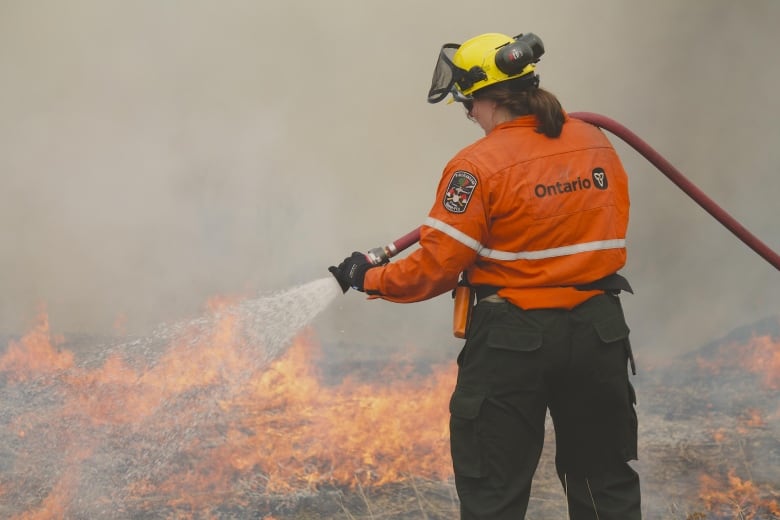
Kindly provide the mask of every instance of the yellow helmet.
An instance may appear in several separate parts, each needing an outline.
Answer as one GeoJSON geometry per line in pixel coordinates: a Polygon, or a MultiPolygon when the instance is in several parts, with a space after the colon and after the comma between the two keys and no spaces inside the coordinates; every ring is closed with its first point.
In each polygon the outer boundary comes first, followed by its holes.
{"type": "Polygon", "coordinates": [[[544,52],[542,41],[532,33],[523,34],[513,37],[498,33],[487,33],[472,38],[461,44],[443,44],[434,72],[432,83],[428,96],[429,103],[437,103],[451,93],[456,101],[468,100],[474,92],[483,88],[503,81],[520,78],[526,76],[534,80],[533,85],[538,84],[538,77],[533,74],[537,63],[544,52]]]}

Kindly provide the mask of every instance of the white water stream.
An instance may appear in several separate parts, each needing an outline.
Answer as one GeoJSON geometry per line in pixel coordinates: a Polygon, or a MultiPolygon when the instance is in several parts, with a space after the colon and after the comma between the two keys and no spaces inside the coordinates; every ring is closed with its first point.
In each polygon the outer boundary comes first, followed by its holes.
{"type": "Polygon", "coordinates": [[[294,337],[303,329],[342,292],[335,279],[329,276],[294,287],[266,294],[231,305],[212,313],[195,318],[157,327],[150,336],[111,349],[143,351],[148,355],[150,350],[159,351],[161,344],[171,344],[183,341],[193,345],[203,341],[213,333],[218,324],[226,320],[231,321],[236,342],[254,350],[257,355],[254,367],[259,367],[276,358],[287,348],[294,337]]]}
{"type": "MultiPolygon", "coordinates": [[[[342,292],[336,280],[330,276],[291,288],[259,296],[193,319],[160,326],[148,337],[92,351],[97,354],[72,369],[16,383],[0,371],[0,488],[4,491],[0,506],[0,518],[11,518],[23,511],[42,514],[41,518],[83,518],[133,518],[140,498],[132,493],[134,486],[154,485],[197,464],[198,457],[208,456],[208,449],[219,445],[232,420],[222,405],[238,395],[251,377],[285,352],[296,336],[342,292]],[[190,371],[220,374],[209,383],[160,398],[154,408],[128,424],[126,414],[135,397],[144,398],[160,386],[155,368],[175,346],[178,360],[190,371]],[[118,354],[127,359],[142,358],[141,369],[129,369],[130,381],[120,375],[118,381],[88,376],[110,356],[118,354]],[[220,351],[202,358],[197,354],[204,348],[226,348],[226,358],[238,352],[247,365],[221,372],[220,362],[220,351]],[[208,343],[218,337],[213,330],[226,321],[230,324],[229,346],[208,343]],[[102,418],[95,418],[90,411],[99,407],[102,418]]],[[[158,391],[165,394],[167,382],[158,391]]],[[[164,365],[166,375],[172,366],[164,365]]]]}

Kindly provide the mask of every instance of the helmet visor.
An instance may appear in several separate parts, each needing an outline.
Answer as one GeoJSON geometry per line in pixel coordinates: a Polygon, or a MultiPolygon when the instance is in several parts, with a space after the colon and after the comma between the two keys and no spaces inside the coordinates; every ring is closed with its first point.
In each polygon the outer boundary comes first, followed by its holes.
{"type": "Polygon", "coordinates": [[[453,91],[456,82],[462,73],[461,69],[454,65],[452,58],[460,46],[457,44],[446,44],[442,46],[433,74],[431,86],[428,95],[428,103],[437,103],[443,100],[449,94],[453,91]]]}

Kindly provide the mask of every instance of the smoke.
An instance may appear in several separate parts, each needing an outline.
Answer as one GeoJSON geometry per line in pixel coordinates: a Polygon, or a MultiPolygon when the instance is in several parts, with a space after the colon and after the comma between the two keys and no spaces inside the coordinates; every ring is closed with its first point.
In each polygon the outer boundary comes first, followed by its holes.
{"type": "MultiPolygon", "coordinates": [[[[67,2],[10,0],[0,4],[0,173],[0,224],[2,229],[0,333],[24,333],[40,305],[47,307],[53,330],[93,334],[144,333],[160,323],[197,314],[209,297],[280,289],[324,276],[327,266],[355,251],[385,244],[419,225],[427,214],[441,169],[452,154],[481,135],[456,106],[429,105],[424,101],[439,46],[487,31],[537,33],[548,50],[539,67],[543,86],[557,94],[567,109],[600,112],[632,128],[756,235],[778,250],[776,197],[780,192],[778,137],[780,74],[774,54],[780,43],[776,27],[780,6],[775,0],[686,2],[493,2],[478,6],[472,2],[251,2],[137,2],[74,0],[67,2]]],[[[637,154],[614,139],[630,175],[633,206],[626,273],[637,293],[624,299],[638,356],[685,351],[743,324],[780,312],[778,273],[711,218],[637,154]]],[[[365,301],[350,292],[319,317],[317,324],[325,341],[391,348],[411,344],[453,357],[458,344],[450,334],[451,300],[446,296],[409,306],[365,301]]]]}

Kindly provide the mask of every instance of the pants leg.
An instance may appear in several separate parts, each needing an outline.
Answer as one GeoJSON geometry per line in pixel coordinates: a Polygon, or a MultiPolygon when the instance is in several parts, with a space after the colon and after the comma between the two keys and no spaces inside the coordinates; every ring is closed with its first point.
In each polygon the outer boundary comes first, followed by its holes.
{"type": "Polygon", "coordinates": [[[537,334],[517,335],[517,327],[505,327],[508,304],[480,304],[475,311],[472,332],[459,358],[458,381],[450,403],[450,439],[456,486],[461,506],[461,520],[517,520],[525,517],[533,478],[543,446],[547,400],[541,374],[541,337],[537,334]]]}
{"type": "Polygon", "coordinates": [[[571,475],[559,470],[559,475],[567,497],[570,520],[641,519],[641,512],[639,478],[636,472],[626,463],[622,463],[601,475],[593,477],[571,475]]]}
{"type": "Polygon", "coordinates": [[[641,518],[639,477],[626,461],[637,459],[637,422],[634,408],[635,394],[629,382],[627,363],[629,355],[628,333],[618,299],[612,296],[605,295],[594,298],[573,311],[570,317],[572,339],[571,363],[552,379],[550,409],[556,432],[556,468],[567,495],[571,520],[633,520],[641,518]]]}
{"type": "Polygon", "coordinates": [[[461,520],[514,520],[524,518],[528,505],[533,477],[542,449],[544,438],[544,412],[540,418],[516,413],[511,402],[518,402],[518,398],[505,398],[488,398],[483,402],[478,418],[474,419],[476,426],[476,449],[480,455],[479,466],[472,468],[463,465],[464,459],[459,452],[469,442],[468,438],[475,433],[463,419],[453,416],[451,423],[452,451],[455,468],[455,480],[461,504],[461,520]]]}

